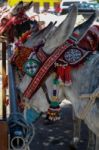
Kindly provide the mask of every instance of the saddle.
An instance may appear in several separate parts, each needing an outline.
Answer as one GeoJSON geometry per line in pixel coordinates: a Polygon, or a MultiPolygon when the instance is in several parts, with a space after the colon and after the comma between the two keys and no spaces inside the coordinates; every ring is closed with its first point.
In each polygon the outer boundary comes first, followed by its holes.
{"type": "Polygon", "coordinates": [[[94,51],[95,51],[99,49],[99,26],[98,25],[94,25],[90,27],[86,34],[80,41],[78,44],[78,46],[87,51],[91,51],[89,50],[94,51]]]}

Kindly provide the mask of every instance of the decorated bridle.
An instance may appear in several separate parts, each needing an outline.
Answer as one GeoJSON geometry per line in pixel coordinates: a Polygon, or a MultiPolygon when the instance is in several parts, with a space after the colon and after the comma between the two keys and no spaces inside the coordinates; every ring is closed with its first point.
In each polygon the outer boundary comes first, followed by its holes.
{"type": "Polygon", "coordinates": [[[57,94],[57,86],[59,83],[59,82],[58,78],[62,79],[62,75],[63,77],[65,72],[66,76],[65,74],[65,82],[66,80],[69,85],[71,81],[70,73],[71,71],[71,65],[73,65],[79,62],[79,59],[83,60],[90,52],[84,53],[84,52],[81,48],[79,49],[75,48],[75,47],[86,31],[95,19],[95,12],[87,21],[80,25],[75,28],[72,34],[68,40],[61,46],[59,47],[49,56],[43,52],[44,51],[40,48],[41,49],[34,49],[36,48],[31,49],[24,47],[20,47],[20,50],[19,49],[19,47],[17,47],[19,51],[20,51],[20,56],[18,52],[18,54],[14,60],[12,59],[14,64],[16,64],[20,71],[20,65],[18,65],[18,60],[22,60],[21,67],[22,71],[32,77],[30,84],[27,86],[23,94],[23,96],[28,98],[29,99],[30,99],[40,86],[46,75],[47,77],[48,70],[50,70],[50,71],[54,69],[54,63],[57,68],[57,72],[58,76],[55,75],[53,79],[53,94],[48,112],[47,116],[49,120],[59,120],[60,118],[59,114],[60,110],[57,94]],[[73,59],[74,62],[69,62],[71,61],[69,57],[69,55],[70,55],[76,51],[76,56],[78,56],[73,59]],[[64,61],[63,56],[65,56],[65,61],[67,61],[67,65],[65,62],[65,66],[62,65],[57,62],[61,60],[64,61]],[[31,63],[34,67],[35,65],[35,71],[37,72],[33,72],[33,70],[29,69],[30,71],[27,69],[31,67],[31,63]],[[32,54],[36,54],[36,60],[34,59],[32,54]],[[69,50],[68,50],[72,45],[73,47],[73,48],[69,50]],[[22,54],[24,58],[24,59],[21,58],[22,54]],[[24,67],[22,67],[23,65],[24,63],[24,67]],[[22,48],[22,53],[21,51],[22,48]],[[26,59],[29,58],[28,60],[26,59]],[[31,53],[31,57],[30,55],[31,53]],[[68,54],[68,58],[67,56],[68,54]]]}

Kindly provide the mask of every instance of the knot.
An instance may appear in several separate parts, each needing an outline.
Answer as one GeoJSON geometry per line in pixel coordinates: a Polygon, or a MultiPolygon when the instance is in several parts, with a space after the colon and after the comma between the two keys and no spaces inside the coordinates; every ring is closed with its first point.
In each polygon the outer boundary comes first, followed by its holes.
{"type": "Polygon", "coordinates": [[[97,88],[96,89],[92,94],[83,94],[78,98],[83,99],[87,99],[85,98],[89,99],[88,103],[87,101],[85,106],[83,109],[83,110],[80,111],[79,116],[81,119],[85,119],[88,113],[91,109],[97,97],[99,97],[99,87],[97,88]]]}
{"type": "Polygon", "coordinates": [[[90,100],[95,101],[96,98],[99,97],[99,93],[97,92],[95,92],[90,95],[90,100]]]}
{"type": "Polygon", "coordinates": [[[24,103],[25,109],[30,109],[31,107],[29,103],[25,103],[25,105],[24,103]]]}

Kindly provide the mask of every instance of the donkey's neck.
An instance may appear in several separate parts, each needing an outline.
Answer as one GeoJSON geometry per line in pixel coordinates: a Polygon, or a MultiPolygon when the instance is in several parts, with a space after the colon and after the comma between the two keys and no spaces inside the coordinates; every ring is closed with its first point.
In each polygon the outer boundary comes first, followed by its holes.
{"type": "Polygon", "coordinates": [[[74,108],[75,111],[76,109],[76,113],[79,113],[79,110],[83,109],[88,102],[90,100],[87,98],[83,100],[79,97],[83,94],[90,94],[94,92],[94,91],[97,87],[99,83],[98,84],[99,80],[99,76],[97,76],[98,70],[99,55],[98,53],[90,56],[89,57],[87,61],[85,61],[84,65],[79,68],[72,71],[72,85],[68,87],[69,86],[65,86],[65,94],[66,94],[68,98],[71,102],[74,108]]]}

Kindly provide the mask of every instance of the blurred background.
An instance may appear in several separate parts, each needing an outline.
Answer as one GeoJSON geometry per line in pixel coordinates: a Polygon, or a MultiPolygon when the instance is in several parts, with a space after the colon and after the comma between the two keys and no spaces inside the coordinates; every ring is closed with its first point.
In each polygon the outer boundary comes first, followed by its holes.
{"type": "MultiPolygon", "coordinates": [[[[53,13],[63,14],[69,11],[69,7],[70,5],[75,3],[78,7],[79,12],[83,13],[84,12],[91,12],[97,9],[99,10],[99,0],[33,0],[34,4],[33,11],[37,13],[44,11],[47,11],[53,13]]],[[[8,2],[8,3],[11,7],[13,6],[20,1],[22,0],[1,0],[0,1],[1,5],[4,2],[8,2]]],[[[25,2],[29,2],[32,0],[23,0],[25,2]]]]}

